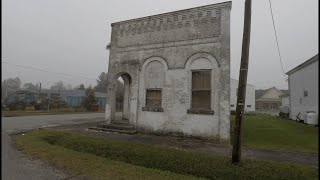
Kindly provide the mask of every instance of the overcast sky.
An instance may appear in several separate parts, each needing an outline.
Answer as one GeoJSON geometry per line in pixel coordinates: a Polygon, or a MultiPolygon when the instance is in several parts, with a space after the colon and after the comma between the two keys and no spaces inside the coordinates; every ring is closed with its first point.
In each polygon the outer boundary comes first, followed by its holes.
{"type": "MultiPolygon", "coordinates": [[[[95,80],[103,71],[107,71],[109,54],[105,47],[110,40],[111,32],[111,23],[124,20],[216,3],[225,1],[216,0],[82,0],[2,0],[2,61],[9,64],[2,63],[2,79],[19,76],[23,82],[42,82],[43,87],[48,87],[55,81],[62,80],[66,83],[74,86],[82,83],[96,85],[95,80]],[[22,68],[13,64],[29,66],[53,72],[73,75],[74,77],[22,68]]],[[[286,72],[318,53],[318,0],[271,0],[284,68],[286,72]]],[[[256,86],[256,89],[275,87],[287,90],[288,86],[281,69],[281,65],[279,60],[268,0],[253,0],[252,11],[251,39],[248,82],[256,86]]],[[[238,80],[241,54],[244,7],[245,0],[233,0],[231,12],[231,77],[238,80]]]]}

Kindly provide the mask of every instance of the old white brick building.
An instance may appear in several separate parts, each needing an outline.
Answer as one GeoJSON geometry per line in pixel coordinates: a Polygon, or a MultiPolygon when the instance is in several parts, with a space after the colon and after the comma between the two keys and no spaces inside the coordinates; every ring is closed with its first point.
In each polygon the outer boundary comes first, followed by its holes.
{"type": "Polygon", "coordinates": [[[230,18],[231,2],[221,3],[135,19],[114,23],[112,25],[111,45],[108,71],[109,75],[107,93],[108,100],[106,108],[106,123],[111,124],[117,121],[115,114],[115,82],[121,75],[125,85],[123,119],[127,119],[128,123],[140,131],[150,131],[158,133],[178,133],[189,135],[207,137],[213,136],[228,140],[230,136],[230,122],[229,118],[230,110],[230,18]]]}

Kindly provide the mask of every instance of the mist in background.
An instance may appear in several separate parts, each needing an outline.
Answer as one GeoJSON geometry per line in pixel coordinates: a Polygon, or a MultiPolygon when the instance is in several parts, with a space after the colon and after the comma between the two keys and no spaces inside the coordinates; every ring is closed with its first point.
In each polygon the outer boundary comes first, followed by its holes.
{"type": "MultiPolygon", "coordinates": [[[[53,1],[45,0],[2,0],[2,79],[19,77],[23,83],[30,82],[35,84],[41,82],[43,87],[49,88],[53,83],[61,80],[66,84],[74,86],[81,84],[94,86],[101,72],[107,72],[109,53],[105,46],[110,42],[111,30],[111,23],[119,21],[200,6],[222,2],[217,0],[161,0],[156,1],[144,0],[129,1],[125,0],[96,0],[92,1],[82,0],[70,0],[66,1],[60,0],[53,1]],[[33,69],[28,69],[19,65],[45,70],[41,71],[33,69]]],[[[318,0],[271,0],[281,53],[285,73],[318,53],[318,0]]],[[[255,85],[257,89],[275,87],[282,89],[288,89],[281,66],[277,49],[268,0],[252,1],[252,14],[251,37],[248,83],[255,85]]],[[[244,0],[233,0],[231,12],[231,77],[238,80],[241,55],[244,9],[244,0]]]]}

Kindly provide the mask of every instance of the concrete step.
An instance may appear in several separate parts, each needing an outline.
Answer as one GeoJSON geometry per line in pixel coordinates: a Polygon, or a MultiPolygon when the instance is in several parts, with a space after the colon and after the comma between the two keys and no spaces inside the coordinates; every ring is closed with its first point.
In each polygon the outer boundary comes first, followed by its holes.
{"type": "Polygon", "coordinates": [[[135,130],[134,126],[127,124],[118,124],[110,123],[112,124],[104,125],[100,125],[97,127],[111,129],[123,130],[127,130],[132,131],[130,130],[135,130]]]}
{"type": "Polygon", "coordinates": [[[111,124],[120,124],[118,125],[122,124],[120,125],[124,124],[122,125],[128,125],[129,124],[129,120],[128,120],[122,119],[124,120],[116,120],[111,122],[111,124]]]}
{"type": "Polygon", "coordinates": [[[124,134],[135,134],[138,132],[135,130],[128,130],[112,129],[100,127],[90,127],[92,128],[87,128],[91,130],[96,130],[110,132],[114,132],[124,134]]]}

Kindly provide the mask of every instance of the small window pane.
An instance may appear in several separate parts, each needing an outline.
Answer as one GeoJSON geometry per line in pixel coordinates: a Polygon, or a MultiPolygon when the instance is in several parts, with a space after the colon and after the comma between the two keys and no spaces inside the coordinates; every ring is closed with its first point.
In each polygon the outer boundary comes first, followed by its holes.
{"type": "Polygon", "coordinates": [[[201,88],[204,89],[210,89],[210,71],[203,71],[205,72],[201,72],[202,77],[201,80],[201,86],[202,84],[201,88]]]}
{"type": "Polygon", "coordinates": [[[153,106],[157,107],[161,107],[161,99],[155,99],[154,102],[153,106]]]}
{"type": "Polygon", "coordinates": [[[192,94],[192,108],[197,109],[210,109],[210,91],[193,91],[192,94]]]}
{"type": "Polygon", "coordinates": [[[161,107],[161,90],[147,90],[146,93],[146,106],[149,107],[161,107]]]}
{"type": "Polygon", "coordinates": [[[149,99],[153,99],[154,95],[154,92],[149,90],[147,90],[146,98],[149,99]]]}
{"type": "Polygon", "coordinates": [[[161,99],[161,91],[159,89],[158,91],[154,91],[155,96],[153,97],[156,99],[161,99]]]}
{"type": "Polygon", "coordinates": [[[200,89],[201,87],[201,76],[200,72],[192,72],[192,89],[200,89]]]}

